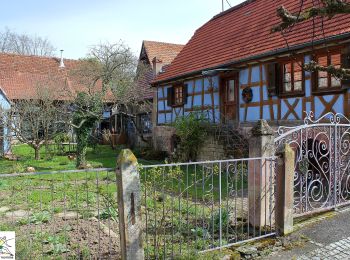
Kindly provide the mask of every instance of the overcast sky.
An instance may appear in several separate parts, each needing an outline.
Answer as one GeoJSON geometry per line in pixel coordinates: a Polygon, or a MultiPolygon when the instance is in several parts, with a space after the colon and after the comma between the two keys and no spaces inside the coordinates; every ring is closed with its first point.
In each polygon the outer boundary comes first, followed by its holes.
{"type": "MultiPolygon", "coordinates": [[[[103,0],[2,0],[0,22],[3,28],[7,27],[16,32],[42,36],[48,38],[58,50],[63,48],[65,58],[75,58],[84,57],[91,45],[106,41],[111,42],[122,40],[131,47],[134,52],[138,57],[143,39],[185,44],[193,34],[195,30],[215,15],[221,11],[221,0],[103,0]]],[[[233,7],[244,0],[228,0],[233,7]]],[[[226,2],[225,9],[229,7],[226,2]]]]}

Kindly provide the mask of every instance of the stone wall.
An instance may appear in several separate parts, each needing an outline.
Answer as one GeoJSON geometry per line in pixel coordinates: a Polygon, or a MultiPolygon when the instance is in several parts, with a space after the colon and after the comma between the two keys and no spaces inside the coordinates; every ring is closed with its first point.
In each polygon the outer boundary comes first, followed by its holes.
{"type": "Polygon", "coordinates": [[[216,140],[215,139],[213,135],[208,135],[202,147],[201,148],[197,158],[198,161],[218,160],[222,160],[226,158],[226,153],[224,145],[220,143],[216,140]]]}
{"type": "MultiPolygon", "coordinates": [[[[198,154],[197,161],[218,160],[222,160],[230,158],[242,158],[236,150],[234,153],[236,153],[234,157],[232,157],[233,152],[226,150],[230,148],[225,146],[225,140],[219,140],[215,135],[215,131],[211,131],[209,130],[204,142],[198,154]]],[[[153,146],[155,150],[160,151],[167,152],[170,156],[174,151],[174,141],[173,137],[176,132],[175,128],[170,126],[157,126],[153,128],[153,146]]],[[[242,134],[246,137],[250,137],[250,131],[251,127],[240,129],[243,130],[242,134]]]]}
{"type": "Polygon", "coordinates": [[[155,150],[167,152],[168,154],[172,153],[174,149],[173,144],[173,138],[172,138],[175,134],[175,129],[174,127],[166,126],[155,126],[153,129],[153,145],[155,150]]]}

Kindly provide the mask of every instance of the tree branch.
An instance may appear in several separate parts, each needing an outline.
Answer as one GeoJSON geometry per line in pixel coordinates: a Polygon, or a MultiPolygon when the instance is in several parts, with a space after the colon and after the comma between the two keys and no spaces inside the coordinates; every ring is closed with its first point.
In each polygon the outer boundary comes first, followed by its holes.
{"type": "Polygon", "coordinates": [[[318,63],[314,61],[310,61],[309,63],[303,65],[303,69],[310,72],[321,71],[330,73],[330,74],[339,79],[346,79],[350,78],[350,69],[340,68],[336,68],[334,65],[324,66],[319,65],[318,63]]]}
{"type": "Polygon", "coordinates": [[[323,17],[330,19],[338,14],[350,14],[350,4],[341,0],[322,0],[323,6],[321,7],[312,7],[303,11],[300,13],[293,14],[287,10],[283,5],[277,9],[277,15],[281,18],[282,22],[281,24],[274,26],[271,30],[272,33],[282,31],[288,28],[293,26],[298,23],[305,21],[318,16],[323,17]]]}

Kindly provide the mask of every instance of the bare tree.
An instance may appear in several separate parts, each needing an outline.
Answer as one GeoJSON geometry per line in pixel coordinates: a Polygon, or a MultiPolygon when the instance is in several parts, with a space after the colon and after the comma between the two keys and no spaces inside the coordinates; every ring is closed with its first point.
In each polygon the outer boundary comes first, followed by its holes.
{"type": "Polygon", "coordinates": [[[33,35],[23,34],[19,34],[10,30],[6,27],[5,30],[0,33],[0,52],[20,54],[23,55],[49,56],[54,56],[55,50],[54,46],[50,43],[48,39],[33,35]]]}
{"type": "MultiPolygon", "coordinates": [[[[312,1],[312,6],[304,9],[304,1],[302,0],[300,4],[299,12],[293,13],[288,10],[283,6],[279,7],[277,10],[277,14],[281,19],[281,23],[275,26],[271,29],[272,33],[281,32],[283,37],[286,30],[291,30],[296,25],[302,22],[313,19],[318,18],[322,19],[321,27],[323,24],[323,19],[337,19],[335,16],[339,14],[350,14],[350,3],[344,0],[320,0],[320,3],[312,1]]],[[[327,72],[339,79],[350,79],[350,69],[339,67],[332,64],[325,66],[319,65],[316,61],[312,60],[308,63],[302,65],[303,69],[311,72],[320,71],[327,72]]],[[[312,26],[316,26],[314,22],[312,26]]]]}
{"type": "Polygon", "coordinates": [[[73,121],[70,123],[75,129],[77,137],[77,167],[82,168],[86,167],[85,155],[89,137],[92,133],[98,122],[102,119],[102,115],[106,105],[110,107],[114,106],[120,109],[123,108],[123,113],[131,112],[134,114],[142,93],[137,89],[135,81],[137,77],[137,59],[132,53],[130,49],[124,43],[120,42],[115,44],[106,43],[97,45],[92,47],[88,56],[86,59],[81,60],[80,65],[73,71],[72,76],[82,87],[81,91],[77,92],[74,104],[75,108],[73,115],[73,121]],[[125,109],[131,107],[134,109],[125,109]]]}
{"type": "Polygon", "coordinates": [[[65,125],[58,122],[62,122],[62,115],[60,107],[66,106],[61,102],[57,102],[58,98],[53,95],[52,89],[56,89],[47,84],[54,84],[56,83],[47,81],[38,83],[35,94],[25,99],[17,100],[13,101],[10,109],[6,110],[4,109],[0,109],[0,117],[3,122],[1,123],[6,126],[10,135],[9,138],[13,136],[22,143],[27,144],[35,150],[35,159],[40,160],[40,150],[42,146],[50,141],[58,131],[62,131],[65,125]]]}

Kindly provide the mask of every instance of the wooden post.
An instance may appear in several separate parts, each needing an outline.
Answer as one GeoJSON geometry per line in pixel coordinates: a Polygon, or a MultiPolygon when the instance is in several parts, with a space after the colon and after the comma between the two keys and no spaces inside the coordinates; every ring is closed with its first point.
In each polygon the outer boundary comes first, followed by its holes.
{"type": "Polygon", "coordinates": [[[137,160],[134,154],[128,149],[123,149],[119,155],[117,161],[117,168],[116,172],[117,180],[118,208],[119,226],[121,251],[122,259],[125,260],[144,260],[144,254],[142,238],[141,204],[141,195],[140,180],[137,165],[137,160]]]}
{"type": "Polygon", "coordinates": [[[278,159],[277,163],[276,186],[276,209],[275,213],[276,225],[277,232],[281,235],[287,235],[293,231],[293,207],[294,199],[293,195],[294,191],[295,154],[289,144],[284,144],[277,152],[278,159]]]}
{"type": "MultiPolygon", "coordinates": [[[[274,169],[271,164],[271,161],[262,159],[256,159],[252,160],[249,160],[248,169],[248,192],[249,214],[249,221],[252,226],[262,228],[273,225],[274,221],[274,214],[272,214],[271,199],[273,195],[273,185],[271,180],[274,169]]],[[[268,124],[266,120],[259,120],[251,131],[252,135],[249,141],[249,158],[265,158],[274,156],[275,151],[274,138],[274,131],[268,124]]]]}

